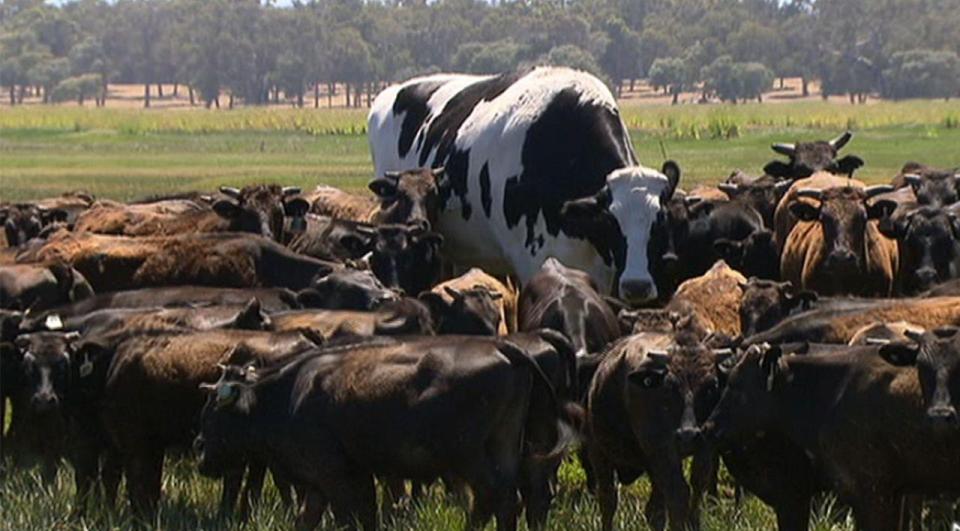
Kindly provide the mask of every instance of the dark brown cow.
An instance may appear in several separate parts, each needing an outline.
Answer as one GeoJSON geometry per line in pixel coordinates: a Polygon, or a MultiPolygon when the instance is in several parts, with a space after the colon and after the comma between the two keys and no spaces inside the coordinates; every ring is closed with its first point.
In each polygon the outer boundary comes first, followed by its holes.
{"type": "Polygon", "coordinates": [[[900,259],[900,266],[897,278],[897,292],[905,294],[913,294],[930,289],[935,285],[960,277],[960,214],[941,208],[923,206],[910,211],[878,226],[884,235],[897,240],[900,259]]]}
{"type": "Polygon", "coordinates": [[[858,157],[850,155],[837,159],[838,153],[849,141],[853,135],[849,131],[832,140],[828,141],[798,142],[793,144],[783,143],[773,144],[772,149],[776,152],[789,157],[789,162],[774,161],[767,164],[764,168],[766,174],[774,177],[793,180],[808,177],[817,172],[824,171],[840,175],[850,175],[865,163],[858,157]]]}
{"type": "Polygon", "coordinates": [[[316,214],[366,223],[378,224],[385,223],[416,224],[428,229],[434,226],[439,212],[444,172],[444,168],[411,170],[402,172],[388,172],[381,177],[372,180],[369,184],[369,189],[379,198],[379,203],[329,187],[321,187],[311,194],[312,204],[310,211],[316,214]]]}
{"type": "Polygon", "coordinates": [[[817,295],[812,292],[795,290],[791,281],[779,282],[754,278],[750,278],[746,284],[741,285],[742,295],[739,309],[741,334],[746,337],[770,329],[787,317],[801,311],[808,310],[817,299],[817,295]]]}
{"type": "Polygon", "coordinates": [[[0,224],[3,224],[6,242],[7,246],[14,247],[23,245],[33,238],[41,238],[53,233],[58,228],[72,226],[79,214],[91,206],[94,202],[94,198],[89,194],[77,191],[65,193],[58,197],[44,199],[34,202],[7,204],[0,205],[0,224]]]}
{"type": "Polygon", "coordinates": [[[439,334],[505,335],[516,330],[517,303],[518,293],[509,281],[505,284],[478,268],[473,268],[462,275],[434,286],[431,291],[422,293],[419,298],[429,306],[436,322],[439,334]]]}
{"type": "Polygon", "coordinates": [[[165,236],[199,232],[220,232],[229,230],[230,224],[228,220],[219,216],[208,203],[195,201],[188,199],[166,199],[147,203],[126,204],[103,200],[99,201],[79,216],[73,230],[79,232],[126,236],[165,236]]]}
{"type": "Polygon", "coordinates": [[[960,201],[960,168],[949,170],[940,169],[914,162],[908,162],[903,167],[900,172],[893,180],[892,184],[897,188],[910,187],[913,191],[917,201],[921,205],[928,205],[934,207],[943,207],[960,201]]]}
{"type": "Polygon", "coordinates": [[[358,338],[379,335],[434,335],[434,327],[429,309],[417,300],[410,298],[404,298],[397,301],[388,302],[373,311],[345,310],[296,310],[272,314],[269,319],[271,329],[278,332],[283,331],[307,330],[327,341],[340,338],[358,338]]]}
{"type": "Polygon", "coordinates": [[[792,184],[791,180],[778,180],[769,176],[763,176],[744,182],[727,182],[719,184],[718,188],[729,196],[731,200],[740,202],[752,208],[761,215],[765,227],[770,230],[774,230],[774,215],[776,208],[783,196],[792,184]]]}
{"type": "Polygon", "coordinates": [[[539,366],[525,352],[511,344],[491,339],[461,336],[394,340],[381,339],[304,355],[287,364],[264,370],[228,369],[214,388],[204,412],[201,433],[201,472],[215,476],[232,467],[232,463],[253,456],[267,460],[313,492],[297,527],[311,529],[329,502],[339,525],[376,529],[376,496],[373,475],[430,481],[440,477],[466,483],[475,497],[467,528],[480,528],[495,514],[498,529],[515,529],[518,510],[516,500],[525,450],[532,455],[555,453],[566,442],[562,405],[539,366]]]}
{"type": "Polygon", "coordinates": [[[301,291],[297,294],[297,299],[301,306],[308,308],[316,308],[369,311],[377,308],[385,303],[397,300],[401,297],[396,291],[386,288],[371,272],[344,268],[317,279],[308,288],[301,291]]]}
{"type": "Polygon", "coordinates": [[[289,230],[296,232],[303,230],[305,223],[303,219],[310,207],[309,203],[300,196],[300,187],[282,187],[276,184],[247,186],[241,189],[220,186],[220,191],[226,198],[219,200],[213,204],[213,210],[219,215],[229,221],[228,231],[248,232],[256,234],[278,241],[285,241],[285,216],[293,219],[289,230]]]}
{"type": "Polygon", "coordinates": [[[18,258],[22,261],[62,261],[68,263],[84,275],[97,292],[122,290],[153,286],[200,285],[227,287],[283,287],[302,289],[310,285],[315,278],[323,276],[340,266],[297,254],[266,238],[241,233],[190,234],[182,236],[133,238],[85,233],[81,234],[61,233],[47,241],[42,247],[18,258]]]}
{"type": "Polygon", "coordinates": [[[61,263],[55,263],[48,266],[32,265],[18,265],[0,266],[0,308],[38,311],[60,305],[81,301],[94,295],[93,289],[81,273],[61,263]]]}
{"type": "Polygon", "coordinates": [[[943,401],[950,396],[935,394],[946,387],[937,384],[955,368],[960,354],[956,340],[944,345],[937,338],[935,347],[925,346],[922,354],[935,361],[916,370],[896,367],[886,362],[877,347],[854,347],[826,356],[788,356],[777,347],[751,349],[732,370],[722,398],[704,430],[723,444],[737,445],[762,433],[783,437],[819,463],[819,468],[841,500],[851,505],[859,529],[900,530],[902,497],[906,493],[956,492],[960,487],[960,429],[953,404],[943,401]]]}
{"type": "Polygon", "coordinates": [[[960,361],[960,329],[956,326],[947,326],[924,332],[908,330],[904,333],[913,341],[893,341],[880,347],[880,355],[889,362],[895,365],[916,367],[927,418],[936,424],[955,429],[960,429],[960,361]]]}
{"type": "Polygon", "coordinates": [[[640,336],[631,336],[620,341],[610,348],[595,375],[588,397],[588,449],[592,470],[597,479],[597,495],[601,509],[602,529],[612,530],[617,497],[614,473],[622,480],[646,471],[650,475],[653,491],[646,508],[647,520],[654,529],[663,529],[668,519],[671,529],[680,530],[697,525],[700,500],[716,471],[717,457],[700,439],[700,426],[719,399],[721,389],[717,367],[729,355],[729,351],[714,352],[690,338],[681,338],[665,352],[648,349],[640,336]],[[683,476],[683,458],[694,455],[692,478],[693,495],[683,476]]]}
{"type": "Polygon", "coordinates": [[[825,295],[841,294],[870,295],[891,295],[899,268],[899,257],[896,242],[882,234],[877,227],[877,220],[889,216],[897,206],[892,201],[878,201],[871,204],[868,199],[888,188],[881,187],[861,188],[844,186],[824,189],[801,189],[796,192],[797,200],[790,204],[790,211],[799,220],[792,228],[783,245],[781,260],[781,276],[801,289],[809,289],[825,295]]]}

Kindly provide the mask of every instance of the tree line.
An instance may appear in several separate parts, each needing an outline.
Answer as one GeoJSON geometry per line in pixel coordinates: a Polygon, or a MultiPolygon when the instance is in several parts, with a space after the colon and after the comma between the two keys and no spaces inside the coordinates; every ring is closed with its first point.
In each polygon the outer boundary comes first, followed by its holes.
{"type": "Polygon", "coordinates": [[[809,95],[811,82],[818,81],[822,95],[849,95],[851,102],[864,101],[871,93],[891,98],[949,98],[960,94],[960,0],[528,0],[309,0],[281,8],[268,0],[80,0],[52,6],[40,0],[3,0],[0,4],[0,80],[10,104],[21,103],[26,95],[37,95],[45,102],[72,100],[104,103],[110,83],[142,84],[144,106],[163,93],[163,84],[188,92],[192,104],[211,106],[281,102],[319,106],[341,89],[350,105],[361,106],[386,83],[437,71],[494,73],[541,64],[570,66],[596,73],[617,93],[644,78],[677,101],[681,92],[698,91],[703,99],[734,101],[759,98],[780,78],[800,77],[804,95],[809,95]]]}

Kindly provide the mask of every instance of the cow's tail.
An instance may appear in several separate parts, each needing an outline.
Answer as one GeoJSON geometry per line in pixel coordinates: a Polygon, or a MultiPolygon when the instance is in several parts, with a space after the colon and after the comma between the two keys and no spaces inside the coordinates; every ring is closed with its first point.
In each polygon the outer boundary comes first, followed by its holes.
{"type": "Polygon", "coordinates": [[[564,389],[554,389],[560,399],[575,400],[578,387],[578,377],[577,364],[580,353],[569,339],[561,333],[555,330],[547,328],[536,330],[536,333],[540,339],[551,345],[559,355],[565,375],[564,389]]]}
{"type": "Polygon", "coordinates": [[[544,460],[555,459],[564,455],[568,449],[577,443],[579,439],[578,427],[582,425],[585,416],[581,407],[572,401],[563,401],[558,397],[552,384],[542,369],[528,353],[516,345],[507,341],[501,341],[499,351],[515,365],[529,367],[532,379],[531,393],[525,425],[524,442],[524,450],[535,458],[544,460]]]}

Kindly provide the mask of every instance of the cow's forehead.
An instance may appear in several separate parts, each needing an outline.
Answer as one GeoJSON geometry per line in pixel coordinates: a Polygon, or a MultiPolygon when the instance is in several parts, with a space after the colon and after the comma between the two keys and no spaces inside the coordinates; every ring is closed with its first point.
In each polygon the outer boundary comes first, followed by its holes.
{"type": "Polygon", "coordinates": [[[633,192],[635,190],[642,190],[657,196],[669,185],[667,178],[657,170],[640,166],[634,166],[616,170],[609,175],[607,179],[607,183],[611,191],[615,197],[619,194],[625,194],[633,192]]]}

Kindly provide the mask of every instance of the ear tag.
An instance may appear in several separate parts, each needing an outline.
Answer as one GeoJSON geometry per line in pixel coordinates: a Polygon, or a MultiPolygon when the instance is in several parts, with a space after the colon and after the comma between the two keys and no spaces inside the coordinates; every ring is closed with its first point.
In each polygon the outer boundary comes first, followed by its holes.
{"type": "Polygon", "coordinates": [[[44,324],[48,330],[59,330],[63,328],[63,322],[58,314],[51,314],[46,317],[44,324]]]}
{"type": "Polygon", "coordinates": [[[92,374],[93,370],[93,364],[90,360],[88,356],[85,356],[83,362],[79,368],[79,374],[81,378],[85,378],[92,374]]]}

